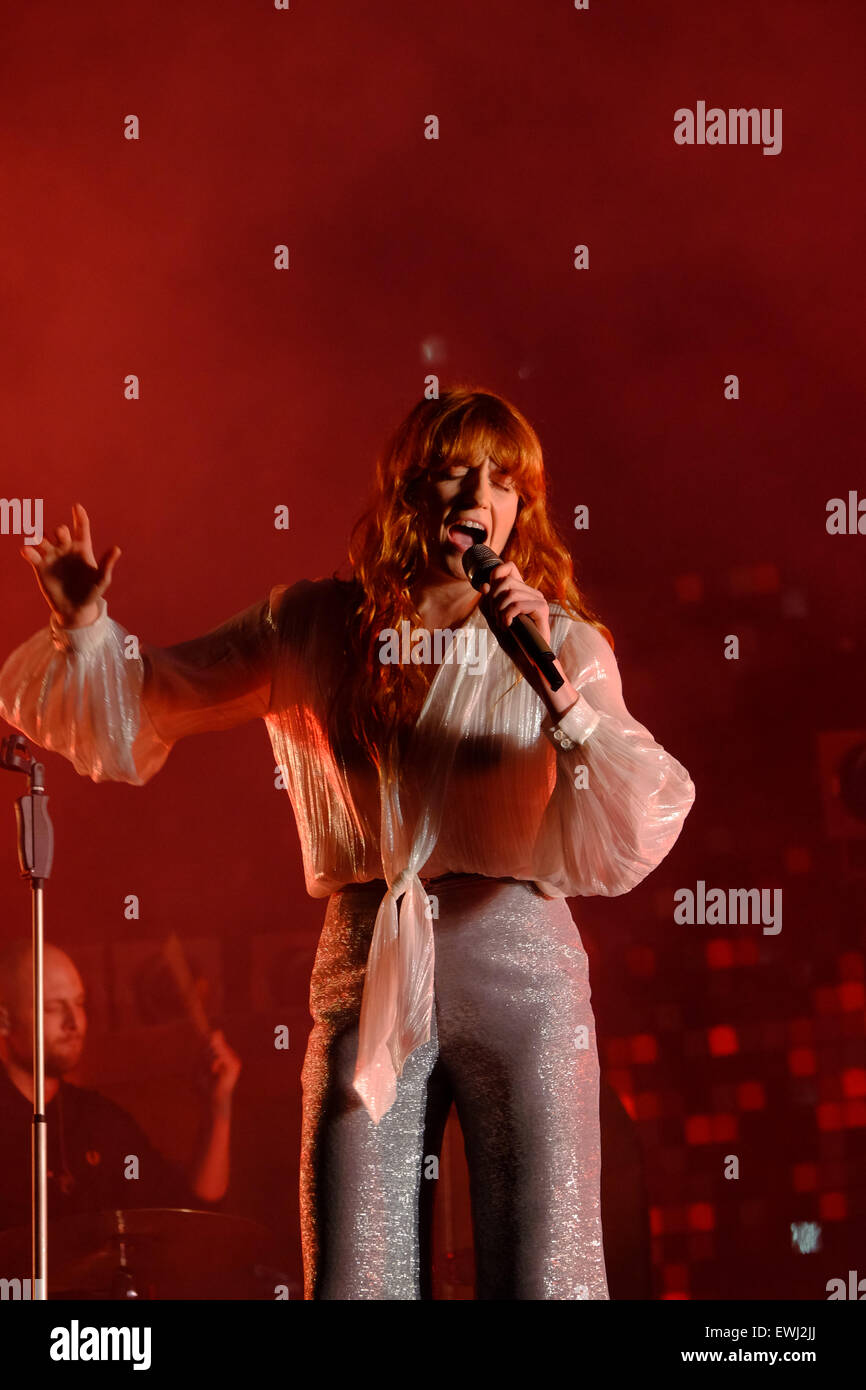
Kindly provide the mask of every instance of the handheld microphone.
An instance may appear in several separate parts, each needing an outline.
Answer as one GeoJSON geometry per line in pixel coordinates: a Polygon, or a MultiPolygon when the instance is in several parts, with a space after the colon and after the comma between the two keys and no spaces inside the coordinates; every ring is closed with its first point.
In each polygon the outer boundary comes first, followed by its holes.
{"type": "MultiPolygon", "coordinates": [[[[532,620],[524,615],[518,614],[504,631],[512,635],[526,657],[540,673],[552,691],[558,690],[564,683],[563,677],[555,668],[556,656],[541,635],[532,620]]],[[[488,545],[479,543],[469,547],[462,555],[463,568],[473,588],[480,592],[493,570],[504,562],[488,545]]]]}

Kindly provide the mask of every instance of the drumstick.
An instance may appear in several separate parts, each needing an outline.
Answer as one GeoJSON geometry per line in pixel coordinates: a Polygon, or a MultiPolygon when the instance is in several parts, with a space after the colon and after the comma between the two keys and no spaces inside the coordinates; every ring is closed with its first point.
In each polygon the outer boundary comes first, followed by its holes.
{"type": "Polygon", "coordinates": [[[177,986],[187,1013],[196,1029],[205,1040],[209,1040],[212,1029],[194,981],[180,940],[176,933],[172,933],[164,943],[163,952],[177,986]]]}

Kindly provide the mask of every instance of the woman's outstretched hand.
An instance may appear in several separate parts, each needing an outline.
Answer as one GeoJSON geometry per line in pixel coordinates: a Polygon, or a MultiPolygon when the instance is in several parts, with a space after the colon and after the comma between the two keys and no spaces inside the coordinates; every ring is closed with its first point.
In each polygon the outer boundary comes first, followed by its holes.
{"type": "Polygon", "coordinates": [[[110,585],[113,569],[122,552],[118,546],[112,546],[97,564],[93,549],[88,515],[81,504],[72,504],[72,529],[65,525],[59,525],[53,543],[45,538],[36,546],[25,546],[20,552],[34,570],[41,592],[62,625],[71,628],[89,625],[98,615],[97,600],[110,585]]]}

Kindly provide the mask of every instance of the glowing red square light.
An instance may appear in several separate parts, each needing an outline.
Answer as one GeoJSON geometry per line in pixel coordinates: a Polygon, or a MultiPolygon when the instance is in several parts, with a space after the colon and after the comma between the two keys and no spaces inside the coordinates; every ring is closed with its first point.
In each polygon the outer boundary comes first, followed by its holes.
{"type": "Polygon", "coordinates": [[[723,1056],[735,1054],[739,1050],[736,1030],[730,1026],[724,1025],[709,1029],[707,1034],[709,1050],[712,1056],[723,1056]]]}
{"type": "Polygon", "coordinates": [[[849,1012],[863,1009],[866,1004],[866,992],[862,983],[855,981],[848,981],[838,986],[838,995],[844,1012],[849,1012]]]}
{"type": "Polygon", "coordinates": [[[743,1083],[737,1087],[737,1104],[741,1110],[754,1111],[764,1109],[766,1104],[766,1098],[763,1084],[752,1081],[743,1083]]]}
{"type": "Polygon", "coordinates": [[[791,1075],[804,1077],[815,1075],[817,1069],[815,1053],[811,1048],[799,1047],[791,1050],[788,1055],[788,1064],[791,1075]]]}
{"type": "Polygon", "coordinates": [[[734,950],[732,941],[717,939],[706,942],[705,955],[708,966],[712,969],[719,969],[730,968],[734,962],[734,950]]]}
{"type": "Polygon", "coordinates": [[[847,1200],[843,1193],[835,1192],[822,1194],[819,1201],[819,1213],[822,1219],[837,1221],[847,1219],[847,1200]]]}
{"type": "Polygon", "coordinates": [[[631,1060],[636,1063],[647,1063],[657,1060],[658,1052],[656,1039],[653,1035],[643,1034],[632,1037],[631,1060]]]}
{"type": "Polygon", "coordinates": [[[684,1126],[686,1142],[692,1145],[703,1144],[711,1142],[712,1135],[710,1117],[704,1115],[687,1117],[684,1126]]]}
{"type": "Polygon", "coordinates": [[[714,1207],[707,1203],[695,1203],[690,1206],[688,1212],[688,1223],[691,1230],[708,1231],[715,1229],[714,1207]]]}

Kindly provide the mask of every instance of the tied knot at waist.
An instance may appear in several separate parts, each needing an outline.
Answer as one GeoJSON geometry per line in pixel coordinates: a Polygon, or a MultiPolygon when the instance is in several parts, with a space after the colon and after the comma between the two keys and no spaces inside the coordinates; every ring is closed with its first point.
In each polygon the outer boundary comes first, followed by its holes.
{"type": "Polygon", "coordinates": [[[408,889],[413,881],[417,881],[419,885],[423,887],[420,877],[415,871],[406,869],[399,874],[388,888],[388,892],[396,899],[402,896],[408,889]]]}

